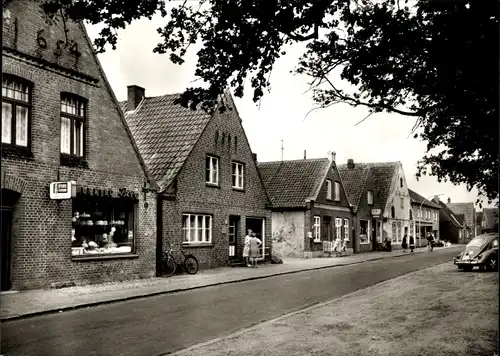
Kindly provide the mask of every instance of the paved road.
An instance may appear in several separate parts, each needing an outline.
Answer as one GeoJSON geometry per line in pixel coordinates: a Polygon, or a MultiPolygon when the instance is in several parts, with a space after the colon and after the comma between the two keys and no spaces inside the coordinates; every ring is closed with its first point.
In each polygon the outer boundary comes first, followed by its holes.
{"type": "Polygon", "coordinates": [[[443,250],[401,257],[280,276],[183,292],[62,313],[3,323],[1,327],[1,351],[5,356],[24,355],[50,356],[97,355],[149,355],[154,356],[170,353],[197,343],[209,340],[284,314],[319,302],[323,302],[418,269],[448,261],[457,253],[457,249],[443,250]]]}

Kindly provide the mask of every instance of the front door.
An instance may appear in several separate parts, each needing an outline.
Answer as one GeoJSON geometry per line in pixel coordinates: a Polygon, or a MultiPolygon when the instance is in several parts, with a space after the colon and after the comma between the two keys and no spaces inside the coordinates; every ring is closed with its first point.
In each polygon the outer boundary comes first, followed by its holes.
{"type": "Polygon", "coordinates": [[[237,259],[237,242],[239,226],[239,217],[237,216],[230,216],[229,221],[229,229],[228,233],[229,245],[229,259],[232,260],[237,259]]]}
{"type": "Polygon", "coordinates": [[[0,268],[1,272],[1,291],[6,291],[10,290],[12,286],[11,279],[11,239],[12,217],[12,211],[2,209],[1,216],[1,239],[0,252],[1,264],[0,268]]]}

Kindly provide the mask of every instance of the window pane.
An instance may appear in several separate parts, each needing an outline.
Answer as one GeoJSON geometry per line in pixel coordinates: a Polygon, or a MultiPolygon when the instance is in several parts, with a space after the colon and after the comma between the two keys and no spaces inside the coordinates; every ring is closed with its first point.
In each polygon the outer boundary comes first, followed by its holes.
{"type": "Polygon", "coordinates": [[[28,143],[28,108],[18,105],[16,108],[16,138],[15,145],[27,147],[28,143]]]}
{"type": "Polygon", "coordinates": [[[205,216],[205,240],[206,242],[210,242],[211,240],[211,231],[212,227],[211,222],[211,217],[209,216],[205,216]]]}
{"type": "Polygon", "coordinates": [[[213,165],[213,169],[212,174],[213,172],[212,181],[214,183],[218,183],[218,159],[214,158],[212,159],[213,165]]]}
{"type": "Polygon", "coordinates": [[[83,127],[83,123],[79,121],[75,120],[74,125],[74,145],[73,150],[74,154],[78,155],[79,156],[83,156],[83,127]]]}
{"type": "Polygon", "coordinates": [[[12,125],[12,105],[7,103],[2,102],[2,142],[5,143],[11,143],[12,125]]]}
{"type": "Polygon", "coordinates": [[[70,154],[71,153],[70,148],[70,134],[71,130],[70,125],[71,124],[70,119],[62,117],[61,120],[61,152],[64,153],[70,154]]]}
{"type": "Polygon", "coordinates": [[[203,227],[204,217],[202,216],[197,216],[196,240],[199,242],[204,241],[203,236],[203,227]]]}
{"type": "Polygon", "coordinates": [[[191,241],[189,239],[189,215],[183,215],[183,241],[187,242],[191,241]]]}

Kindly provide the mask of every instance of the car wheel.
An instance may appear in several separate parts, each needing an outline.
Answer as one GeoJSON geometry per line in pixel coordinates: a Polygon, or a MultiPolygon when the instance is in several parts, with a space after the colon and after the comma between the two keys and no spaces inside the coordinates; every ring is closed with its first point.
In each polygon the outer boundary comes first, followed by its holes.
{"type": "Polygon", "coordinates": [[[472,271],[473,267],[474,266],[463,266],[462,268],[465,272],[469,272],[472,271]]]}
{"type": "Polygon", "coordinates": [[[487,263],[487,269],[490,271],[497,271],[498,269],[498,262],[496,258],[490,258],[487,263]]]}

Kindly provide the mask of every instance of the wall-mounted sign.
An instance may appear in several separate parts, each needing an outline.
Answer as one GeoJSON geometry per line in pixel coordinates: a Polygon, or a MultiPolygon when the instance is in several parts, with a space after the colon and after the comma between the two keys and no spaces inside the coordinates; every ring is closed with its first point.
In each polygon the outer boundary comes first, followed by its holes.
{"type": "Polygon", "coordinates": [[[312,232],[309,231],[307,234],[310,239],[314,238],[313,237],[312,232]]]}
{"type": "Polygon", "coordinates": [[[69,199],[76,197],[76,181],[68,181],[66,182],[54,182],[50,183],[49,189],[49,193],[50,199],[56,200],[69,199]]]}
{"type": "Polygon", "coordinates": [[[381,214],[381,209],[372,209],[371,212],[372,216],[380,216],[381,214]]]}

